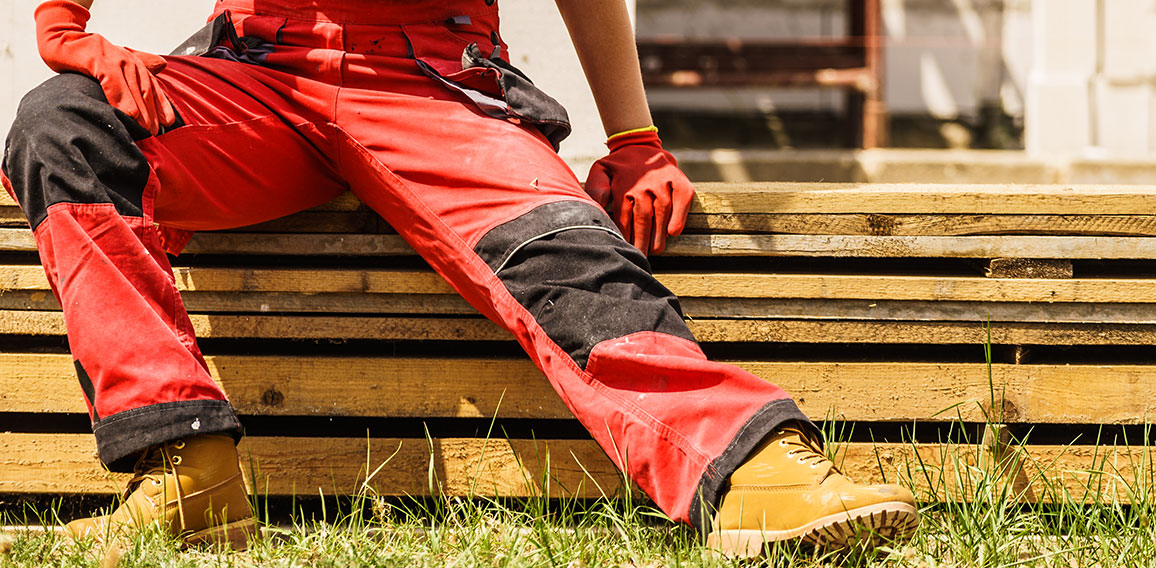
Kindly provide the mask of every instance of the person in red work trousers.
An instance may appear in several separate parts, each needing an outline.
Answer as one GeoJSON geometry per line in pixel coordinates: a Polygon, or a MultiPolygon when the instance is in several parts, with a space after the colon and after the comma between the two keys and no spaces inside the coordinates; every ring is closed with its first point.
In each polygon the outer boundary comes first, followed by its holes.
{"type": "Polygon", "coordinates": [[[35,10],[39,52],[57,75],[24,97],[8,139],[3,164],[4,186],[22,206],[35,235],[43,265],[63,309],[77,373],[89,406],[101,462],[114,471],[135,471],[122,504],[108,515],[74,521],[67,526],[75,535],[105,535],[156,521],[191,543],[210,541],[244,546],[254,527],[234,448],[242,429],[232,407],[208,374],[165,253],[177,254],[193,232],[254,224],[323,204],[348,190],[379,213],[473,306],[512,333],[602,448],[672,519],[693,524],[713,547],[744,556],[759,554],[765,542],[801,538],[823,545],[844,546],[868,529],[884,537],[906,537],[919,522],[911,493],[897,486],[855,485],[824,458],[818,431],[783,390],[734,366],[708,361],[684,323],[677,299],[651,276],[646,255],[659,253],[683,227],[694,190],[660,143],[646,103],[626,7],[621,0],[557,0],[600,110],[610,152],[591,169],[585,189],[555,151],[570,129],[565,111],[506,61],[495,0],[380,1],[376,0],[218,0],[208,25],[165,58],[120,47],[86,30],[91,0],[48,0],[35,10]]]}

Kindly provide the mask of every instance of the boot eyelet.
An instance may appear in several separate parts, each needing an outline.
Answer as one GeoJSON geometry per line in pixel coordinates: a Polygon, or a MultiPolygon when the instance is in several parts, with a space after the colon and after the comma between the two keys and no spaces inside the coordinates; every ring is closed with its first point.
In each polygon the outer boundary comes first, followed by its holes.
{"type": "Polygon", "coordinates": [[[163,481],[159,478],[153,478],[151,481],[154,486],[159,486],[163,485],[163,481]]]}
{"type": "Polygon", "coordinates": [[[173,445],[174,448],[179,450],[184,448],[185,446],[185,440],[181,439],[174,442],[173,445]]]}
{"type": "Polygon", "coordinates": [[[182,458],[180,455],[176,455],[172,456],[171,461],[172,465],[175,466],[180,465],[182,458]]]}

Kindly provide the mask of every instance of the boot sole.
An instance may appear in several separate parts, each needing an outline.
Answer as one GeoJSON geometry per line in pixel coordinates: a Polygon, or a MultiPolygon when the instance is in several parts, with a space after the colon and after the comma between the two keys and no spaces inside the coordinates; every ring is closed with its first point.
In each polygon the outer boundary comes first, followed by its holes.
{"type": "Polygon", "coordinates": [[[745,558],[754,558],[762,553],[765,543],[800,539],[823,549],[842,549],[866,541],[872,546],[907,537],[918,527],[918,513],[912,505],[901,501],[871,505],[824,517],[796,528],[776,531],[741,529],[717,531],[708,535],[707,546],[725,554],[745,558]]]}
{"type": "Polygon", "coordinates": [[[183,537],[185,544],[189,546],[196,546],[204,544],[226,544],[236,551],[242,551],[248,549],[250,539],[256,535],[257,530],[256,523],[253,517],[240,520],[200,530],[183,537]]]}

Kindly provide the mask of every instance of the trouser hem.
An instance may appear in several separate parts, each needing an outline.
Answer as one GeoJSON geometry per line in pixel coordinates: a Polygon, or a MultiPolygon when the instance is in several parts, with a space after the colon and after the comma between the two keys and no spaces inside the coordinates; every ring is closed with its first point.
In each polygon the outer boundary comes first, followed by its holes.
{"type": "Polygon", "coordinates": [[[97,443],[99,460],[113,472],[131,472],[137,456],[148,448],[185,437],[206,434],[226,434],[239,441],[241,434],[241,425],[230,403],[225,400],[196,400],[155,404],[118,413],[95,422],[93,428],[97,443]]]}
{"type": "Polygon", "coordinates": [[[713,460],[707,467],[700,481],[696,497],[690,505],[689,514],[690,523],[703,535],[709,532],[711,520],[717,510],[721,496],[731,475],[749,456],[754,449],[770,434],[789,423],[811,431],[817,440],[822,440],[821,432],[801,411],[792,399],[782,399],[767,403],[747,421],[720,456],[713,460]]]}

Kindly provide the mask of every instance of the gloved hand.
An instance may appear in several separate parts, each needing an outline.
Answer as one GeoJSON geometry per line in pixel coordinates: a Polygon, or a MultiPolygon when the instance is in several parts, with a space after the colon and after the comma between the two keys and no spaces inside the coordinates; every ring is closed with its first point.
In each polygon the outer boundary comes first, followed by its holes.
{"type": "Polygon", "coordinates": [[[659,254],[665,249],[667,235],[674,236],[682,233],[695,189],[678,167],[675,158],[662,148],[656,129],[651,127],[610,136],[607,143],[611,153],[593,164],[585,185],[586,192],[609,212],[627,240],[645,254],[659,254]]]}
{"type": "Polygon", "coordinates": [[[39,5],[35,11],[36,31],[39,53],[47,65],[56,72],[76,72],[98,79],[110,104],[131,117],[152,134],[156,134],[160,126],[173,124],[176,118],[174,110],[153,74],[165,68],[165,60],[159,56],[132,50],[114,45],[102,36],[84,31],[91,13],[83,6],[67,0],[50,0],[39,5]]]}

